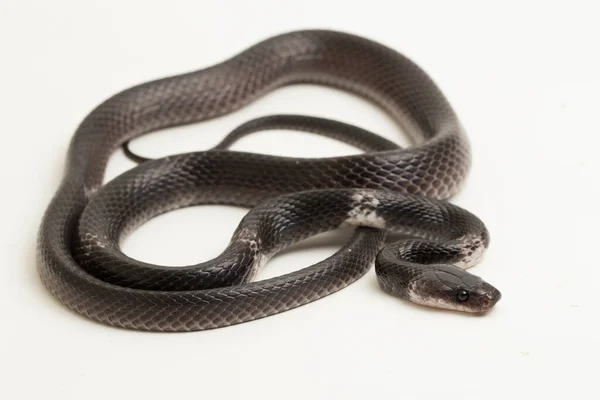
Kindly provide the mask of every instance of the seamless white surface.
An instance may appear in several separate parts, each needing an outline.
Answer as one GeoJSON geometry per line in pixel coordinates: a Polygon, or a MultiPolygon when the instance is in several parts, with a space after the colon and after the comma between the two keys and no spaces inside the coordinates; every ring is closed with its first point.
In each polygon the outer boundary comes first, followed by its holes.
{"type": "MultiPolygon", "coordinates": [[[[0,398],[5,399],[174,399],[195,398],[242,399],[477,398],[594,398],[600,353],[598,317],[600,282],[597,235],[600,218],[598,95],[600,91],[597,10],[595,2],[507,1],[498,2],[370,1],[170,1],[161,4],[143,1],[5,1],[0,2],[0,125],[2,134],[0,228],[0,398]],[[77,124],[98,102],[133,84],[214,64],[265,38],[288,30],[332,27],[378,40],[408,55],[431,75],[454,105],[467,130],[474,151],[473,170],[462,192],[453,201],[482,217],[491,232],[491,246],[482,264],[472,271],[501,289],[503,297],[492,313],[482,317],[425,309],[385,295],[378,289],[373,271],[341,292],[307,306],[269,318],[224,329],[188,334],[149,334],[106,327],[72,313],[47,294],[36,274],[35,239],[40,219],[60,181],[66,149],[77,124]]],[[[280,89],[235,114],[202,124],[154,133],[132,143],[135,150],[151,157],[209,148],[234,127],[253,117],[277,113],[299,113],[324,116],[359,125],[404,144],[410,144],[386,114],[362,100],[338,91],[311,86],[280,89]]],[[[125,252],[144,261],[176,265],[205,260],[221,252],[246,209],[212,206],[180,210],[155,219],[136,231],[125,243],[125,252]]],[[[234,149],[284,155],[313,157],[352,154],[358,150],[331,140],[293,132],[267,132],[243,139],[234,149]]],[[[332,254],[349,234],[337,232],[306,241],[275,258],[258,277],[265,278],[305,267],[332,254]]],[[[107,180],[133,166],[119,151],[110,162],[107,180]]]]}

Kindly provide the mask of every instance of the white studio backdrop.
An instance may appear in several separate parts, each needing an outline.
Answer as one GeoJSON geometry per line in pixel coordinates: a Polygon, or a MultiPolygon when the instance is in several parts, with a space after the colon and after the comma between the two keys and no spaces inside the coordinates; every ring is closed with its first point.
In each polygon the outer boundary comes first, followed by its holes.
{"type": "MultiPolygon", "coordinates": [[[[0,305],[0,399],[202,398],[243,399],[482,398],[595,398],[595,364],[600,356],[598,314],[600,283],[597,246],[600,163],[598,159],[600,71],[598,11],[595,1],[534,1],[472,2],[230,1],[6,1],[0,2],[0,101],[3,154],[2,158],[0,305]],[[503,297],[491,313],[479,317],[427,309],[384,295],[378,288],[373,271],[341,292],[290,312],[233,327],[190,334],[150,334],[107,327],[78,316],[53,299],[38,280],[35,257],[35,238],[42,214],[60,182],[67,145],[77,125],[94,106],[114,93],[137,83],[212,65],[267,37],[290,30],[327,27],[371,38],[402,52],[426,70],[446,94],[464,124],[473,148],[473,170],[455,203],[475,213],[488,225],[492,244],[481,265],[472,271],[501,289],[503,297]]],[[[295,113],[328,117],[366,128],[405,145],[411,144],[386,115],[366,101],[335,90],[306,85],[279,89],[237,113],[201,124],[158,132],[134,141],[134,151],[152,157],[209,148],[233,128],[254,117],[279,113],[295,113]]],[[[208,205],[175,211],[145,224],[124,243],[125,253],[148,262],[179,266],[217,256],[247,209],[208,205]]],[[[331,140],[299,133],[274,131],[254,134],[235,145],[233,149],[290,156],[315,157],[354,154],[358,150],[331,140]]],[[[335,253],[350,232],[336,232],[309,239],[277,257],[258,275],[262,279],[300,269],[335,253]]],[[[110,161],[107,180],[134,166],[118,151],[110,161]]]]}

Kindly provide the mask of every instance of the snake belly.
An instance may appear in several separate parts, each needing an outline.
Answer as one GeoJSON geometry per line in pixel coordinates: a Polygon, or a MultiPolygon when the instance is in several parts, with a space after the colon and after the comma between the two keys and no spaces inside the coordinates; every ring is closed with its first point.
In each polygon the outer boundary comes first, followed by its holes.
{"type": "MultiPolygon", "coordinates": [[[[385,191],[400,196],[411,196],[410,205],[420,196],[428,197],[418,221],[410,212],[401,222],[426,237],[450,231],[442,224],[422,224],[432,210],[444,210],[453,207],[441,201],[455,194],[463,183],[470,167],[470,148],[458,118],[443,94],[423,70],[399,53],[383,45],[357,36],[333,31],[315,30],[288,33],[267,39],[221,63],[201,70],[144,83],[119,93],[100,104],[81,122],[69,146],[64,177],[42,220],[37,243],[38,270],[45,287],[66,306],[91,319],[114,326],[152,331],[192,331],[226,326],[265,317],[314,301],[349,285],[369,270],[386,241],[385,226],[360,211],[376,208],[373,202],[361,202],[385,191]],[[223,150],[177,155],[147,162],[116,179],[100,189],[109,156],[125,142],[154,130],[202,121],[228,114],[277,88],[298,83],[326,85],[362,96],[384,109],[412,139],[415,145],[406,149],[390,149],[343,157],[315,159],[289,158],[223,150]],[[338,189],[360,206],[355,216],[348,215],[357,205],[341,213],[332,205],[335,220],[314,229],[282,229],[292,235],[266,251],[255,232],[237,230],[227,253],[233,267],[225,270],[218,262],[171,269],[133,261],[118,251],[118,242],[127,232],[156,215],[177,208],[198,204],[228,204],[252,207],[282,197],[293,204],[295,192],[338,189]],[[333,257],[294,273],[262,281],[250,282],[259,266],[279,248],[325,229],[332,229],[346,222],[360,225],[349,242],[333,257]],[[120,266],[106,270],[94,251],[108,245],[120,266]],[[92,223],[105,224],[98,235],[81,230],[81,218],[85,211],[92,223]],[[116,213],[106,213],[113,206],[121,207],[116,213]],[[85,208],[94,201],[94,212],[85,208]]],[[[485,228],[475,223],[480,238],[486,238],[485,228]]]]}

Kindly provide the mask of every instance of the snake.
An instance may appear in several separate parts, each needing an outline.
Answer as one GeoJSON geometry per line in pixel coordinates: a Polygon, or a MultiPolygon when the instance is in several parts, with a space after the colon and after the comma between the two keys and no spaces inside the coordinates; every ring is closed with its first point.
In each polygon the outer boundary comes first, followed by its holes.
{"type": "Polygon", "coordinates": [[[488,313],[501,297],[499,290],[466,270],[479,262],[489,245],[489,231],[477,216],[449,202],[463,185],[471,167],[471,148],[463,127],[448,100],[427,73],[407,57],[385,45],[357,35],[329,30],[302,30],[269,37],[226,60],[203,69],[146,82],[121,91],[96,106],[80,123],[70,142],[62,180],[42,219],[36,246],[38,274],[46,289],[61,303],[77,313],[104,324],[127,329],[168,332],[198,331],[229,326],[278,314],[324,298],[352,284],[373,267],[379,287],[387,294],[424,306],[474,313],[488,313]],[[276,89],[291,84],[317,84],[361,96],[384,110],[413,142],[406,149],[365,129],[323,118],[289,115],[265,116],[242,125],[214,148],[144,161],[107,183],[103,181],[109,157],[127,142],[152,131],[204,121],[230,114],[276,89]],[[121,250],[122,241],[141,224],[170,210],[205,204],[222,204],[251,208],[238,226],[225,250],[213,260],[186,266],[160,266],[132,259],[121,250]],[[295,129],[325,135],[354,145],[363,152],[344,156],[316,158],[286,157],[230,150],[230,145],[245,135],[264,129],[295,129]],[[268,279],[256,280],[258,271],[280,251],[308,237],[345,226],[354,229],[352,236],[335,254],[311,266],[268,279]]]}

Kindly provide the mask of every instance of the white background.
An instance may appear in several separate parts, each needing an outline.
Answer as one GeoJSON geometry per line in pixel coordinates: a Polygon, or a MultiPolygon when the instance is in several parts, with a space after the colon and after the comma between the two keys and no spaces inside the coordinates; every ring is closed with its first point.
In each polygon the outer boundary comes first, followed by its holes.
{"type": "MultiPolygon", "coordinates": [[[[278,399],[387,398],[547,398],[551,396],[594,398],[600,352],[598,319],[600,287],[598,239],[600,68],[598,14],[592,2],[538,2],[390,1],[192,1],[144,2],[140,1],[0,1],[1,218],[0,317],[0,397],[61,399],[210,398],[278,399]],[[474,150],[473,170],[463,191],[453,201],[482,217],[491,232],[492,244],[482,264],[473,271],[502,290],[503,298],[489,315],[478,317],[421,308],[379,292],[373,270],[355,284],[323,300],[277,316],[224,329],[188,334],[154,334],[123,330],[97,324],[66,309],[46,292],[37,276],[34,248],[38,223],[60,180],[68,142],[78,123],[99,102],[134,83],[209,66],[271,35],[302,28],[333,28],[372,38],[407,54],[432,76],[454,105],[467,130],[474,150]]],[[[229,116],[203,124],[151,134],[134,142],[133,149],[151,157],[210,147],[234,127],[251,118],[274,113],[302,113],[329,117],[359,125],[402,143],[408,143],[388,117],[368,103],[335,90],[304,86],[282,89],[229,116]]],[[[134,233],[125,244],[126,253],[146,261],[176,265],[205,260],[221,252],[246,209],[212,206],[180,210],[155,219],[134,233]]],[[[306,157],[353,154],[355,149],[330,140],[299,133],[271,132],[246,137],[234,149],[306,157]]],[[[310,240],[274,259],[260,275],[261,279],[305,267],[333,253],[348,235],[339,233],[310,240]]],[[[112,159],[106,176],[110,179],[133,165],[119,151],[112,159]]]]}

